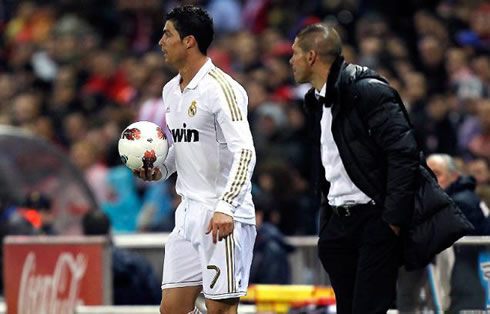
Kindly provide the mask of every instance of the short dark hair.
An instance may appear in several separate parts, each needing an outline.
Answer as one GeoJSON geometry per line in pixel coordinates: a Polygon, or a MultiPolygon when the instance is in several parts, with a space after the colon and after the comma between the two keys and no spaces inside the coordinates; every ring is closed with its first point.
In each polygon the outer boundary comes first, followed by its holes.
{"type": "Polygon", "coordinates": [[[214,37],[214,31],[213,20],[206,11],[198,7],[190,5],[175,7],[169,12],[167,13],[166,18],[167,21],[171,20],[178,33],[181,38],[191,35],[195,37],[200,51],[204,56],[214,37]]]}
{"type": "Polygon", "coordinates": [[[110,221],[107,215],[103,212],[99,210],[91,210],[84,215],[82,219],[82,226],[84,235],[108,235],[110,231],[110,221]]]}
{"type": "Polygon", "coordinates": [[[321,60],[332,62],[337,58],[341,56],[342,50],[342,44],[339,35],[333,27],[320,23],[309,25],[300,30],[297,35],[298,43],[299,47],[305,52],[312,50],[316,50],[321,60]],[[319,36],[324,35],[323,40],[316,40],[315,36],[319,36]]]}

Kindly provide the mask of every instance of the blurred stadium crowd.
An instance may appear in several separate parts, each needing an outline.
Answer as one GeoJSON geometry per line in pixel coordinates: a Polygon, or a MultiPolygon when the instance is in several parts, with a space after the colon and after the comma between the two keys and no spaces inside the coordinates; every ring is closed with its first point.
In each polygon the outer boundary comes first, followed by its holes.
{"type": "Polygon", "coordinates": [[[297,31],[304,25],[322,21],[335,25],[344,42],[343,53],[347,61],[371,67],[386,77],[399,92],[411,116],[421,146],[426,153],[446,153],[458,158],[461,171],[475,176],[478,182],[477,193],[490,205],[490,2],[457,0],[430,1],[336,0],[216,0],[174,1],[152,0],[46,0],[32,1],[0,0],[0,124],[17,126],[30,131],[59,147],[83,173],[101,207],[110,216],[114,232],[170,231],[173,225],[173,210],[179,202],[173,188],[173,181],[150,184],[135,179],[119,160],[117,142],[121,132],[129,123],[138,120],[162,121],[161,87],[176,73],[166,67],[157,44],[164,24],[164,13],[173,6],[184,3],[198,4],[208,9],[214,19],[217,34],[209,53],[214,63],[233,76],[246,87],[249,95],[249,117],[257,151],[257,164],[253,180],[256,206],[260,216],[274,224],[286,235],[316,234],[317,210],[310,205],[308,183],[309,159],[303,114],[301,110],[302,98],[309,86],[295,86],[288,62],[291,55],[291,43],[297,31]]]}

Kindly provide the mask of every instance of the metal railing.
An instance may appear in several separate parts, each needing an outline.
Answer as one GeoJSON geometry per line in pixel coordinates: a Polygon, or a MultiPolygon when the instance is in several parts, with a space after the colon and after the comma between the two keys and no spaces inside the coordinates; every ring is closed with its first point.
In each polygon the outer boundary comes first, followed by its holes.
{"type": "MultiPolygon", "coordinates": [[[[299,285],[329,285],[328,277],[321,265],[317,256],[317,236],[311,236],[309,237],[286,237],[287,242],[294,246],[296,249],[289,257],[292,273],[292,283],[299,285]]],[[[115,246],[137,252],[148,259],[159,276],[161,276],[164,253],[164,247],[168,237],[168,233],[149,233],[145,234],[139,234],[117,235],[113,236],[113,242],[115,246]]],[[[487,289],[487,296],[489,300],[490,272],[490,236],[483,237],[466,237],[456,242],[453,248],[457,249],[460,247],[480,247],[478,265],[482,283],[487,289]]],[[[105,314],[121,314],[130,313],[137,314],[158,313],[158,307],[152,306],[127,307],[115,306],[78,306],[75,312],[77,314],[92,314],[96,313],[105,314]]],[[[440,280],[440,275],[438,275],[433,282],[434,297],[440,298],[433,301],[439,304],[445,303],[440,299],[447,295],[449,281],[440,280]]],[[[253,306],[244,305],[240,307],[240,313],[254,313],[253,306]]],[[[0,300],[0,314],[6,314],[6,309],[5,303],[0,300]]],[[[435,269],[432,272],[439,270],[435,269]]]]}
{"type": "MultiPolygon", "coordinates": [[[[287,242],[294,246],[296,250],[288,256],[290,260],[292,284],[303,285],[330,285],[328,276],[322,267],[317,255],[317,245],[318,237],[314,236],[303,236],[299,237],[286,237],[287,242]]],[[[114,242],[116,246],[138,252],[143,255],[150,261],[158,275],[162,275],[162,268],[164,253],[163,249],[168,236],[166,233],[157,233],[153,234],[115,235],[114,242]]],[[[429,266],[426,276],[433,276],[433,278],[428,278],[432,286],[431,296],[434,304],[438,304],[442,308],[447,307],[447,301],[449,297],[449,281],[448,276],[450,271],[440,266],[444,263],[436,263],[436,266],[429,266]]],[[[473,236],[462,238],[455,243],[453,248],[473,246],[479,246],[481,252],[490,252],[490,236],[473,236]]],[[[483,274],[482,283],[486,288],[488,299],[488,303],[490,306],[490,253],[488,253],[488,259],[478,262],[479,272],[483,274]]],[[[444,259],[444,254],[440,254],[437,258],[444,259]]],[[[437,306],[432,309],[436,310],[437,306]]]]}
{"type": "MultiPolygon", "coordinates": [[[[286,237],[286,241],[297,249],[289,255],[291,271],[292,284],[329,285],[330,282],[317,257],[317,246],[318,237],[314,236],[296,236],[292,237],[286,237]]],[[[117,247],[127,249],[138,253],[144,256],[151,263],[156,274],[161,277],[163,269],[164,247],[169,235],[168,233],[143,233],[141,234],[125,234],[115,235],[112,240],[117,247]]]]}

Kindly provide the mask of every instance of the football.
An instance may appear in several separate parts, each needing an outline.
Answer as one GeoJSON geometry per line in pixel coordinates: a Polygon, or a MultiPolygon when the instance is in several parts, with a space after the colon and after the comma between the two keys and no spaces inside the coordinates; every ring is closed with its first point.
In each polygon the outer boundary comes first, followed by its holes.
{"type": "Polygon", "coordinates": [[[169,147],[166,136],[161,127],[152,122],[146,121],[139,121],[131,124],[123,131],[119,139],[118,146],[119,155],[123,163],[130,169],[151,168],[162,165],[167,155],[169,147]]]}

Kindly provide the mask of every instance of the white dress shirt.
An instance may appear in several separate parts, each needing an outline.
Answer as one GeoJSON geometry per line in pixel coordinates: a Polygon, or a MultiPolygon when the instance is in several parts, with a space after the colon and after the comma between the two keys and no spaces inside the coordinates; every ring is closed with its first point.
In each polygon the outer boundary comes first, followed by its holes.
{"type": "MultiPolygon", "coordinates": [[[[325,170],[325,178],[330,183],[330,187],[328,195],[328,203],[332,206],[338,206],[350,204],[363,204],[368,203],[372,200],[354,184],[348,175],[341,159],[338,148],[334,140],[331,129],[332,123],[332,116],[331,107],[323,106],[323,112],[321,120],[321,154],[322,164],[325,170]]],[[[326,84],[324,84],[321,91],[315,90],[315,94],[318,100],[320,96],[325,97],[326,93],[326,84]]]]}
{"type": "Polygon", "coordinates": [[[242,86],[218,68],[208,59],[182,92],[180,86],[180,75],[176,76],[164,86],[162,96],[167,123],[173,138],[173,142],[163,168],[164,179],[169,177],[173,172],[177,172],[176,192],[185,198],[201,202],[218,212],[226,213],[242,223],[255,224],[255,211],[251,193],[251,178],[255,163],[255,150],[247,116],[248,95],[242,86]]]}

